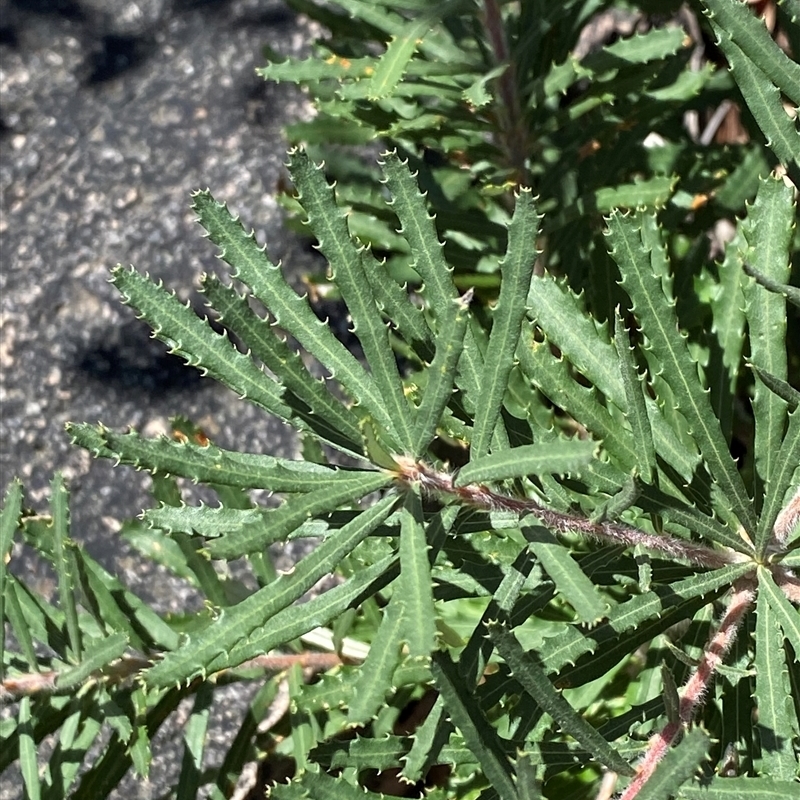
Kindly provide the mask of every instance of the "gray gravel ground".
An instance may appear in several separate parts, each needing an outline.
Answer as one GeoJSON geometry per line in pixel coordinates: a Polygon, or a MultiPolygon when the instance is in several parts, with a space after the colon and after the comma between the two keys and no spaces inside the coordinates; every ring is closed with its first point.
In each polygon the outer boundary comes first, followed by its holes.
{"type": "MultiPolygon", "coordinates": [[[[144,563],[117,538],[118,521],[137,513],[147,501],[146,476],[94,460],[69,444],[62,430],[66,421],[101,421],[114,428],[133,426],[150,434],[167,430],[168,419],[178,413],[192,416],[221,446],[284,455],[294,454],[294,442],[287,429],[165,353],[107,283],[108,269],[117,262],[134,263],[201,308],[193,288],[203,272],[217,269],[213,246],[204,240],[189,208],[190,191],[206,186],[238,212],[296,279],[311,264],[308,249],[284,231],[274,195],[284,159],[281,125],[305,111],[301,99],[284,86],[268,86],[254,74],[263,44],[298,54],[309,40],[308,31],[281,2],[267,0],[0,0],[0,190],[3,196],[0,223],[0,401],[0,484],[21,476],[33,503],[44,510],[52,471],[63,470],[72,491],[72,536],[135,589],[167,611],[190,601],[185,590],[144,563]]],[[[130,781],[122,793],[130,799],[162,795],[180,752],[167,746],[154,766],[152,782],[130,781]]],[[[18,560],[30,579],[46,587],[51,579],[40,564],[18,560]]],[[[17,777],[0,775],[0,798],[21,796],[17,777]]],[[[231,722],[223,716],[214,721],[212,739],[222,742],[231,722]]],[[[226,714],[235,715],[237,703],[226,703],[226,714]]],[[[174,730],[164,735],[167,744],[179,733],[174,730]]]]}

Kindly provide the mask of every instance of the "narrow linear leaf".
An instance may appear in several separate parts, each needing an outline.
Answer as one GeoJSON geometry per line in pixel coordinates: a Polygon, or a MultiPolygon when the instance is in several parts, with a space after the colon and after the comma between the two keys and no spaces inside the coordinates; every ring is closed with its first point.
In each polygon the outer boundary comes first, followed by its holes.
{"type": "Polygon", "coordinates": [[[57,574],[59,599],[65,615],[67,634],[73,659],[78,663],[82,657],[82,640],[78,617],[75,593],[75,561],[70,549],[68,495],[61,473],[56,473],[51,483],[51,499],[53,538],[53,564],[57,574]]]}
{"type": "Polygon", "coordinates": [[[350,352],[336,339],[327,323],[318,319],[304,298],[299,297],[286,281],[279,267],[271,263],[264,252],[257,244],[252,233],[246,233],[240,222],[232,216],[225,205],[216,202],[209,192],[198,192],[194,197],[193,207],[201,224],[208,232],[209,238],[221,249],[220,257],[232,267],[234,277],[244,282],[272,314],[279,325],[292,336],[328,370],[356,401],[364,406],[375,419],[385,419],[384,404],[371,378],[350,352]]]}
{"type": "MultiPolygon", "coordinates": [[[[795,214],[792,190],[779,178],[770,177],[760,182],[755,202],[748,210],[748,216],[742,225],[743,236],[749,246],[744,260],[764,275],[779,283],[787,281],[790,273],[789,250],[795,214]]],[[[787,316],[785,298],[781,295],[766,291],[754,281],[747,281],[745,286],[746,312],[750,335],[750,357],[752,361],[781,380],[786,380],[788,368],[786,345],[787,316]]],[[[787,410],[787,403],[757,379],[753,402],[755,425],[754,453],[759,485],[756,489],[757,493],[770,478],[784,433],[787,410]]],[[[756,550],[761,553],[770,531],[763,526],[766,520],[762,519],[756,538],[756,550]]]]}
{"type": "Polygon", "coordinates": [[[442,748],[446,745],[453,727],[446,718],[444,702],[440,694],[436,700],[431,710],[415,732],[411,746],[402,759],[403,763],[401,774],[404,779],[415,782],[421,779],[438,760],[442,748]]]}
{"type": "Polygon", "coordinates": [[[41,796],[41,785],[38,772],[37,751],[33,734],[32,703],[30,696],[25,696],[20,701],[17,717],[18,722],[19,764],[25,790],[29,800],[38,800],[41,796]]]}
{"type": "Polygon", "coordinates": [[[797,790],[797,783],[793,781],[781,781],[765,776],[755,777],[723,777],[717,776],[706,786],[692,786],[682,787],[677,794],[678,800],[741,800],[745,798],[756,800],[786,800],[793,797],[797,790]]]}
{"type": "Polygon", "coordinates": [[[390,584],[399,575],[399,559],[395,556],[389,556],[360,571],[345,582],[304,603],[291,606],[277,613],[258,628],[245,640],[238,643],[231,651],[220,656],[211,663],[209,670],[214,671],[240,665],[249,659],[294,640],[317,628],[328,625],[342,614],[390,584]]]}
{"type": "Polygon", "coordinates": [[[627,404],[627,417],[630,422],[635,451],[637,455],[639,474],[650,484],[656,468],[656,457],[653,437],[645,401],[645,391],[631,351],[629,336],[617,308],[615,315],[615,342],[627,404]]]}
{"type": "Polygon", "coordinates": [[[453,723],[460,731],[467,746],[474,755],[481,766],[485,775],[502,800],[516,800],[517,794],[513,781],[511,765],[499,737],[486,718],[478,705],[477,700],[464,684],[455,665],[447,654],[438,652],[434,655],[432,670],[435,682],[444,700],[445,707],[453,723]]]}
{"type": "Polygon", "coordinates": [[[790,711],[791,699],[783,635],[778,618],[766,593],[759,592],[757,601],[755,638],[756,642],[755,663],[756,699],[758,710],[757,731],[761,746],[761,773],[780,780],[791,780],[795,778],[798,766],[794,751],[793,740],[796,735],[797,717],[790,711]],[[790,723],[794,716],[795,727],[790,723]]]}
{"type": "Polygon", "coordinates": [[[306,492],[321,488],[325,485],[333,486],[337,481],[349,479],[349,472],[304,461],[295,461],[268,456],[221,449],[211,444],[201,445],[188,441],[168,440],[164,438],[145,438],[134,432],[119,434],[98,426],[83,424],[69,424],[66,429],[73,442],[88,449],[97,456],[114,459],[131,466],[178,477],[187,477],[200,482],[245,488],[261,488],[276,492],[306,492]]]}
{"type": "Polygon", "coordinates": [[[517,447],[492,454],[471,462],[460,470],[455,480],[456,486],[463,486],[473,483],[497,481],[531,475],[548,474],[579,474],[582,468],[590,463],[597,448],[597,442],[574,438],[517,447]]]}
{"type": "Polygon", "coordinates": [[[373,718],[384,704],[388,695],[392,688],[392,677],[400,659],[406,616],[405,601],[400,592],[395,592],[386,608],[366,659],[360,669],[360,675],[351,699],[347,720],[348,725],[354,726],[366,723],[373,718]]]}
{"type": "Polygon", "coordinates": [[[86,642],[82,656],[81,663],[75,667],[60,671],[56,679],[56,689],[60,691],[81,685],[91,678],[93,673],[101,671],[115,660],[123,655],[128,645],[128,637],[123,633],[115,633],[98,642],[86,642]]]}
{"type": "Polygon", "coordinates": [[[400,551],[401,574],[396,590],[404,605],[401,624],[404,639],[408,643],[409,658],[428,658],[435,645],[436,633],[436,615],[433,598],[433,584],[421,501],[418,490],[410,489],[407,493],[401,518],[400,551]]]}
{"type": "Polygon", "coordinates": [[[171,352],[181,356],[192,366],[221,382],[247,400],[280,418],[291,423],[294,417],[292,410],[282,399],[283,389],[260,369],[250,356],[240,353],[225,335],[217,334],[206,320],[200,318],[190,306],[184,304],[173,294],[151,281],[149,277],[118,265],[112,272],[112,282],[121,294],[125,303],[133,308],[152,326],[155,336],[165,343],[171,352]]]}
{"type": "MultiPolygon", "coordinates": [[[[751,60],[720,26],[711,18],[712,27],[717,35],[720,48],[728,61],[735,80],[747,105],[771,148],[780,161],[785,165],[792,180],[796,185],[800,176],[800,136],[792,120],[784,109],[780,92],[767,75],[755,62],[751,60]]],[[[773,45],[777,51],[777,45],[773,45]]]]}
{"type": "Polygon", "coordinates": [[[499,417],[520,336],[520,328],[526,312],[526,299],[530,291],[533,268],[537,255],[536,244],[541,218],[537,213],[530,190],[524,189],[517,196],[515,210],[509,226],[507,252],[500,263],[501,281],[499,297],[493,316],[493,323],[484,359],[483,388],[476,411],[470,450],[471,458],[477,460],[489,452],[493,433],[499,417]]]}
{"type": "Polygon", "coordinates": [[[6,616],[6,585],[7,567],[13,542],[14,534],[19,525],[22,508],[22,500],[23,494],[22,485],[18,480],[14,480],[9,486],[4,497],[3,506],[0,516],[0,681],[5,677],[5,644],[6,628],[5,624],[6,616]]]}
{"type": "Polygon", "coordinates": [[[790,411],[794,411],[800,404],[800,391],[791,386],[788,382],[760,369],[754,365],[750,366],[764,385],[786,402],[790,411]]]}
{"type": "Polygon", "coordinates": [[[511,670],[512,675],[538,706],[552,717],[563,733],[568,734],[598,761],[608,768],[625,775],[632,775],[634,771],[625,759],[621,757],[602,735],[579,714],[572,707],[555,688],[544,671],[523,649],[511,631],[495,620],[487,625],[488,634],[502,657],[511,670]]]}
{"type": "Polygon", "coordinates": [[[578,617],[582,622],[593,623],[604,617],[608,610],[608,605],[592,582],[574,560],[568,550],[558,542],[548,530],[539,526],[524,526],[522,530],[531,550],[554,583],[559,594],[572,605],[578,617]]]}
{"type": "Polygon", "coordinates": [[[372,101],[383,99],[390,95],[404,75],[407,66],[422,39],[431,27],[433,21],[432,16],[426,15],[421,18],[410,23],[403,34],[393,36],[388,45],[386,52],[381,56],[369,83],[368,99],[372,101]]]}
{"type": "Polygon", "coordinates": [[[220,536],[207,542],[206,549],[212,558],[231,559],[262,551],[270,544],[282,540],[313,516],[331,511],[358,500],[392,482],[389,474],[376,472],[353,473],[351,479],[287,500],[279,508],[266,512],[262,519],[220,536]]]}
{"type": "Polygon", "coordinates": [[[762,20],[756,17],[746,5],[735,0],[702,0],[707,9],[707,13],[715,24],[724,30],[730,38],[752,62],[760,67],[774,84],[796,104],[800,106],[800,65],[783,52],[773,39],[762,20]]]}
{"type": "Polygon", "coordinates": [[[200,787],[203,761],[209,717],[214,695],[214,684],[205,681],[198,689],[190,715],[184,726],[184,747],[181,765],[181,769],[176,790],[176,800],[194,800],[200,787]]]}
{"type": "Polygon", "coordinates": [[[744,270],[747,274],[756,280],[756,282],[771,292],[782,295],[793,305],[800,308],[800,288],[787,284],[777,282],[766,274],[759,272],[752,264],[744,263],[744,270]]]}
{"type": "Polygon", "coordinates": [[[264,363],[280,380],[286,390],[284,400],[315,434],[341,449],[360,455],[360,430],[358,416],[330,393],[325,385],[310,374],[301,357],[290,349],[287,343],[280,338],[268,321],[261,318],[251,309],[246,299],[231,288],[223,286],[217,278],[207,275],[203,281],[202,290],[228,329],[246,343],[253,355],[264,363]]]}
{"type": "Polygon", "coordinates": [[[760,567],[758,571],[759,583],[759,598],[764,595],[767,599],[778,622],[782,628],[786,638],[791,644],[796,654],[800,652],[800,615],[788,600],[786,596],[775,583],[768,569],[760,567]]]}
{"type": "Polygon", "coordinates": [[[468,308],[473,293],[467,292],[462,297],[450,302],[454,309],[451,320],[441,326],[436,337],[435,356],[426,373],[427,381],[422,400],[417,410],[411,454],[415,457],[421,457],[434,437],[443,413],[453,393],[455,377],[463,346],[469,318],[468,308]]]}
{"type": "Polygon", "coordinates": [[[389,495],[361,514],[341,529],[336,537],[329,538],[302,560],[291,573],[279,576],[275,581],[236,605],[221,610],[214,621],[207,629],[192,637],[179,649],[165,655],[164,659],[146,671],[143,676],[145,683],[151,687],[169,686],[186,680],[203,673],[214,660],[227,655],[235,645],[249,636],[267,620],[297,600],[321,578],[330,572],[389,515],[397,498],[389,495]]]}
{"type": "Polygon", "coordinates": [[[329,262],[332,275],[351,315],[353,330],[358,337],[371,370],[371,377],[383,401],[379,415],[370,407],[373,416],[388,430],[394,432],[401,447],[408,451],[412,440],[411,406],[405,397],[395,358],[389,342],[388,328],[382,319],[370,284],[363,269],[361,254],[349,234],[343,211],[336,204],[332,188],[327,182],[321,168],[312,162],[304,151],[294,149],[290,154],[289,169],[299,193],[299,199],[308,217],[308,222],[319,243],[318,247],[329,262]]]}
{"type": "Polygon", "coordinates": [[[703,387],[684,335],[679,331],[673,298],[665,290],[663,283],[667,276],[659,273],[666,258],[654,218],[641,212],[628,216],[614,212],[608,219],[608,234],[612,256],[619,266],[623,277],[623,286],[629,293],[649,346],[660,361],[664,371],[664,377],[674,391],[682,412],[691,425],[692,431],[711,473],[729,499],[734,513],[748,530],[755,530],[757,526],[753,507],[713,412],[708,394],[703,387]]]}
{"type": "MultiPolygon", "coordinates": [[[[766,495],[762,509],[761,515],[763,527],[770,535],[781,510],[785,495],[793,484],[794,476],[800,462],[800,405],[789,416],[789,422],[775,462],[775,467],[769,482],[765,488],[766,495]]],[[[770,539],[765,536],[764,547],[769,543],[770,539]]]]}

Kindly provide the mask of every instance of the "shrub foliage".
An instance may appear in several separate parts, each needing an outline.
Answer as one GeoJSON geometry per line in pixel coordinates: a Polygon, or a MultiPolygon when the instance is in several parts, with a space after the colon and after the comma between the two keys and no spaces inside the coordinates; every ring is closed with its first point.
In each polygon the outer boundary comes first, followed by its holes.
{"type": "MultiPolygon", "coordinates": [[[[752,145],[726,180],[745,182],[745,165],[768,157],[779,169],[754,181],[754,195],[719,263],[680,246],[696,224],[670,178],[663,203],[652,198],[654,176],[626,184],[603,206],[598,172],[592,208],[548,194],[548,157],[526,156],[531,120],[576,120],[611,97],[651,99],[640,125],[654,125],[691,94],[672,28],[654,29],[580,60],[568,56],[580,26],[532,44],[522,35],[539,6],[555,29],[569,25],[558,4],[520,3],[502,21],[506,45],[535,52],[506,87],[506,58],[489,70],[448,15],[458,4],[422,14],[400,14],[349,0],[350,39],[391,36],[381,56],[356,52],[307,62],[295,78],[313,86],[330,130],[351,132],[375,116],[409,146],[384,153],[367,203],[392,237],[384,260],[364,240],[347,186],[338,198],[322,167],[302,147],[291,150],[292,205],[315,237],[364,354],[358,359],[339,341],[236,217],[207,191],[194,194],[194,211],[227,268],[227,279],[206,275],[200,288],[226,330],[221,333],[144,274],[118,265],[111,278],[123,297],[171,351],[299,432],[303,457],[294,460],[223,450],[185,419],[168,439],[71,423],[68,435],[96,456],[152,472],[155,504],[126,529],[137,547],[203,593],[205,609],[179,618],[160,617],[70,538],[66,487],[55,477],[49,516],[26,510],[21,484],[9,486],[0,520],[3,695],[15,712],[2,719],[2,767],[18,761],[28,797],[107,797],[130,769],[147,776],[155,733],[186,701],[185,746],[175,797],[231,797],[247,764],[291,760],[287,781],[271,781],[270,796],[283,799],[406,796],[515,799],[592,796],[598,782],[625,798],[785,798],[797,790],[800,719],[800,409],[792,378],[799,352],[786,333],[800,299],[790,280],[796,252],[796,176],[800,139],[779,98],[797,100],[793,66],[743,5],[717,0],[704,3],[743,98],[772,146],[752,145]],[[258,687],[221,764],[204,763],[207,725],[217,686],[237,682],[258,687]],[[472,206],[457,224],[458,202],[431,216],[456,170],[453,142],[439,176],[425,169],[413,150],[437,129],[442,140],[461,135],[472,206]],[[5,564],[17,541],[49,558],[59,580],[56,598],[44,598],[5,564]],[[497,112],[494,92],[509,116],[485,145],[489,179],[475,183],[480,161],[468,120],[497,112]],[[308,536],[319,542],[288,574],[274,574],[267,547],[308,536]],[[187,505],[182,478],[205,485],[215,503],[187,505]],[[559,109],[549,100],[585,77],[589,88],[559,109]],[[428,121],[424,97],[436,93],[437,109],[452,103],[454,116],[428,121]],[[570,274],[568,230],[588,229],[574,240],[581,271],[570,274]],[[232,578],[226,562],[244,559],[253,580],[232,578]],[[484,247],[458,264],[468,232],[484,247]],[[620,280],[604,291],[588,263],[620,280]],[[40,765],[36,747],[52,735],[53,755],[40,765]],[[257,502],[264,489],[280,498],[278,505],[257,502]],[[464,286],[483,269],[493,282],[464,286]]],[[[693,93],[727,79],[708,69],[693,93]]],[[[695,153],[704,181],[716,169],[695,153]]],[[[290,74],[288,64],[268,67],[272,78],[290,74]]],[[[588,13],[597,3],[564,3],[588,13]]]]}

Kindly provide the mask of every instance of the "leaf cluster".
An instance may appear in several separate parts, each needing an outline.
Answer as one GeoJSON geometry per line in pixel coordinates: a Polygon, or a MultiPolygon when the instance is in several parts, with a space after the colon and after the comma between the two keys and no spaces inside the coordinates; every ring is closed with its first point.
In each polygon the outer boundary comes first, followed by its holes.
{"type": "MultiPolygon", "coordinates": [[[[93,560],[71,537],[66,488],[56,476],[48,515],[31,512],[17,481],[7,491],[0,521],[0,669],[10,712],[0,721],[2,769],[17,761],[29,798],[109,796],[129,770],[147,776],[157,731],[183,712],[184,752],[174,796],[232,797],[249,766],[260,764],[272,798],[407,797],[504,799],[590,797],[605,772],[626,797],[790,797],[797,787],[800,732],[800,423],[796,321],[797,197],[793,162],[780,147],[750,149],[782,167],[760,180],[718,263],[701,248],[675,250],[688,229],[673,200],[660,212],[638,194],[600,219],[575,207],[574,230],[585,224],[604,278],[576,280],[551,244],[570,226],[547,226],[568,204],[551,204],[533,157],[523,165],[542,197],[521,186],[475,208],[486,229],[465,224],[497,271],[490,303],[478,303],[458,260],[441,231],[443,215],[412,146],[382,154],[374,199],[416,279],[411,287],[354,229],[352,197],[332,187],[323,168],[302,148],[288,156],[296,209],[318,244],[364,355],[359,359],[341,343],[242,223],[207,191],[195,193],[193,209],[224,264],[227,278],[205,276],[201,288],[223,331],[143,274],[119,265],[111,275],[122,296],[174,353],[298,432],[303,452],[297,460],[225,450],[187,420],[175,420],[173,436],[154,438],[77,422],[67,429],[74,442],[94,455],[152,473],[155,505],[122,529],[130,543],[202,594],[204,608],[175,618],[159,615],[93,560]],[[255,690],[221,764],[207,761],[208,719],[222,685],[251,685],[255,690]],[[49,599],[13,571],[14,556],[25,545],[53,563],[57,594],[49,599]],[[319,541],[290,572],[275,574],[268,547],[310,536],[319,541]],[[207,487],[209,502],[192,503],[187,480],[207,487]],[[53,755],[43,764],[38,750],[49,739],[53,755]]],[[[443,3],[436,16],[409,0],[387,7],[349,0],[350,65],[313,59],[303,81],[339,107],[352,90],[352,115],[383,107],[426,130],[423,106],[400,113],[429,84],[477,117],[502,93],[499,79],[464,41],[468,34],[446,14],[468,14],[460,3],[443,3]],[[355,66],[366,71],[356,80],[329,74],[355,66]],[[372,53],[377,30],[388,45],[372,53]]],[[[775,92],[788,92],[778,48],[722,0],[706,4],[732,64],[752,62],[760,99],[741,92],[760,126],[775,92]]],[[[620,62],[642,43],[635,37],[590,56],[589,100],[627,75],[650,87],[680,50],[659,57],[652,76],[641,68],[662,29],[654,29],[629,73],[620,62]]],[[[554,3],[498,7],[507,43],[534,6],[557,31],[569,22],[554,3]]],[[[576,38],[555,33],[538,40],[566,75],[587,61],[557,60],[558,47],[574,48],[576,38]]],[[[497,143],[484,138],[495,181],[506,169],[497,143]]],[[[464,152],[474,152],[476,129],[459,119],[442,123],[465,132],[464,152]]],[[[552,99],[550,111],[566,119],[580,99],[561,105],[552,99]]],[[[566,3],[583,20],[599,3],[566,3]]],[[[343,21],[325,6],[333,36],[343,21]]],[[[698,216],[696,240],[708,229],[698,216]]]]}

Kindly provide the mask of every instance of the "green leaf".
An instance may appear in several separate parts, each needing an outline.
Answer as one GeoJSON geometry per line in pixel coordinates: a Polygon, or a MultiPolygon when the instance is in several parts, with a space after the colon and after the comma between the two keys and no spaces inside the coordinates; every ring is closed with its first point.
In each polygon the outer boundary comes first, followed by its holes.
{"type": "Polygon", "coordinates": [[[407,492],[401,518],[400,549],[401,574],[393,595],[393,603],[396,596],[403,603],[402,624],[403,637],[408,644],[409,658],[427,659],[435,646],[436,632],[436,612],[434,607],[429,549],[419,493],[413,488],[407,492]]]}
{"type": "Polygon", "coordinates": [[[207,321],[200,318],[191,307],[185,305],[173,294],[135,271],[118,265],[112,272],[112,282],[121,293],[126,304],[132,307],[153,327],[154,335],[165,343],[171,352],[181,356],[205,375],[210,375],[253,403],[280,418],[291,422],[294,416],[292,410],[282,399],[283,389],[257,366],[250,356],[240,353],[226,337],[213,331],[207,321]]]}
{"type": "Polygon", "coordinates": [[[484,370],[481,382],[484,390],[480,395],[475,414],[470,453],[471,460],[476,460],[488,454],[494,430],[499,417],[520,336],[520,329],[526,310],[526,299],[531,287],[531,278],[537,254],[536,245],[541,218],[537,213],[530,190],[522,190],[517,196],[515,210],[509,226],[507,251],[500,264],[501,282],[499,298],[493,316],[493,323],[484,359],[484,370]]]}
{"type": "Polygon", "coordinates": [[[627,417],[630,422],[639,473],[647,482],[651,482],[657,466],[655,449],[652,432],[646,406],[646,390],[639,375],[631,350],[629,336],[617,309],[615,316],[615,343],[619,361],[619,367],[623,382],[628,410],[627,417]]]}
{"type": "Polygon", "coordinates": [[[715,25],[724,30],[732,42],[785,94],[797,105],[800,105],[800,65],[783,52],[773,39],[762,20],[757,18],[746,5],[736,0],[703,0],[708,15],[715,25]]]}
{"type": "Polygon", "coordinates": [[[208,721],[214,697],[214,685],[207,682],[200,686],[195,697],[193,708],[188,719],[184,725],[184,748],[180,772],[176,790],[176,800],[195,800],[200,786],[208,721]]]}
{"type": "Polygon", "coordinates": [[[360,669],[360,674],[351,699],[347,720],[348,725],[354,726],[368,723],[385,704],[386,698],[392,687],[392,677],[399,662],[405,625],[405,600],[400,592],[395,592],[384,612],[377,632],[371,644],[368,655],[360,669]]]}
{"type": "Polygon", "coordinates": [[[572,605],[580,621],[592,624],[605,616],[608,610],[608,605],[592,582],[574,560],[568,550],[558,542],[548,530],[539,526],[523,526],[522,531],[529,544],[529,547],[554,583],[560,595],[572,605]]]}
{"type": "Polygon", "coordinates": [[[707,756],[711,743],[710,738],[706,732],[699,727],[688,732],[680,744],[669,752],[637,795],[637,800],[668,800],[675,795],[681,785],[687,782],[698,769],[707,756]]]}
{"type": "MultiPolygon", "coordinates": [[[[756,645],[755,660],[756,700],[758,708],[757,730],[761,746],[761,773],[780,780],[793,780],[796,776],[798,767],[792,743],[797,733],[797,719],[791,699],[783,634],[779,625],[779,619],[766,593],[759,592],[756,611],[756,645]]],[[[758,582],[763,586],[763,579],[758,582]]]]}
{"type": "Polygon", "coordinates": [[[319,243],[318,247],[329,262],[332,276],[350,312],[354,332],[358,337],[371,370],[371,377],[383,402],[378,414],[370,407],[372,415],[385,429],[394,433],[401,448],[405,451],[410,451],[412,440],[411,408],[405,397],[395,358],[389,342],[389,332],[380,315],[371,286],[365,275],[361,254],[350,237],[344,215],[335,202],[332,187],[328,184],[320,167],[314,164],[303,151],[293,150],[290,154],[289,169],[299,193],[299,199],[308,216],[308,222],[319,243]]]}
{"type": "MultiPolygon", "coordinates": [[[[712,18],[712,26],[718,38],[720,48],[728,61],[737,84],[747,105],[773,152],[786,167],[795,185],[800,175],[800,136],[793,121],[784,110],[779,90],[757,63],[751,60],[731,38],[729,34],[712,18]]],[[[772,46],[776,52],[781,52],[773,41],[772,46]]],[[[732,0],[722,0],[732,4],[732,0]]]]}
{"type": "Polygon", "coordinates": [[[295,461],[269,456],[225,450],[210,444],[204,445],[164,438],[145,438],[134,432],[119,434],[98,426],[83,424],[67,424],[67,431],[73,442],[88,449],[97,456],[114,459],[124,464],[173,476],[190,478],[199,482],[244,488],[261,488],[276,492],[309,492],[327,485],[332,488],[339,481],[349,479],[350,472],[304,461],[295,461]]]}
{"type": "Polygon", "coordinates": [[[498,735],[482,712],[474,695],[463,682],[455,665],[448,654],[438,652],[433,656],[432,671],[436,685],[444,700],[445,708],[453,723],[461,733],[466,744],[481,766],[487,779],[503,800],[516,800],[517,794],[513,781],[511,765],[498,735]]]}
{"type": "Polygon", "coordinates": [[[397,498],[390,495],[362,513],[339,531],[337,536],[329,538],[302,560],[291,573],[279,576],[275,581],[234,606],[222,609],[208,628],[193,636],[180,648],[165,655],[164,659],[146,671],[143,677],[146,684],[153,687],[167,686],[182,682],[204,673],[217,658],[227,657],[236,644],[252,634],[270,618],[297,600],[321,578],[330,572],[389,515],[397,498]]]}
{"type": "Polygon", "coordinates": [[[430,767],[439,762],[441,749],[446,745],[453,727],[446,718],[444,702],[440,694],[436,699],[432,708],[415,732],[411,746],[403,758],[403,766],[401,774],[405,780],[416,782],[429,772],[430,767]]]}
{"type": "Polygon", "coordinates": [[[128,646],[128,638],[126,634],[120,632],[111,635],[99,641],[87,641],[81,658],[81,664],[58,672],[55,683],[55,688],[59,691],[81,686],[92,677],[93,673],[101,671],[123,655],[128,646]]]}
{"type": "Polygon", "coordinates": [[[432,26],[433,20],[433,14],[426,14],[425,16],[408,24],[403,34],[393,36],[387,47],[386,51],[381,57],[369,81],[368,100],[373,101],[389,97],[403,76],[407,66],[422,39],[432,26]]]}
{"type": "Polygon", "coordinates": [[[267,320],[260,318],[250,307],[246,298],[240,297],[234,289],[223,286],[217,278],[207,275],[203,281],[202,290],[228,329],[246,343],[253,355],[264,363],[280,380],[285,389],[284,400],[317,436],[339,448],[357,455],[361,454],[359,421],[357,415],[331,394],[324,383],[312,377],[299,355],[291,350],[285,341],[280,338],[267,320]]]}
{"type": "Polygon", "coordinates": [[[460,298],[449,301],[454,309],[451,320],[441,326],[436,337],[435,354],[433,361],[425,372],[427,381],[421,402],[417,409],[411,454],[416,458],[421,457],[434,437],[443,413],[453,393],[455,376],[462,350],[469,317],[468,307],[472,299],[472,293],[468,291],[460,298]]]}
{"type": "Polygon", "coordinates": [[[612,256],[620,267],[623,287],[628,291],[649,347],[660,362],[664,378],[675,394],[680,410],[687,419],[710,472],[727,497],[733,512],[747,530],[755,530],[757,525],[752,504],[712,409],[709,397],[701,382],[697,367],[684,336],[679,329],[671,291],[664,286],[666,257],[654,217],[638,212],[630,217],[614,212],[608,219],[608,234],[612,256]]]}
{"type": "Polygon", "coordinates": [[[791,605],[786,596],[778,587],[767,569],[760,566],[758,571],[759,585],[759,602],[762,596],[766,597],[770,605],[775,618],[783,630],[786,638],[791,644],[796,654],[800,652],[800,613],[791,605]]]}
{"type": "Polygon", "coordinates": [[[30,696],[24,696],[20,701],[17,717],[18,721],[19,741],[19,764],[25,790],[29,800],[38,800],[41,796],[41,785],[38,771],[36,746],[33,735],[32,718],[32,702],[30,696]]]}
{"type": "Polygon", "coordinates": [[[278,266],[271,263],[264,252],[257,244],[252,233],[247,234],[239,221],[232,216],[224,204],[217,203],[209,192],[199,192],[194,195],[193,207],[210,238],[220,249],[220,255],[232,268],[234,277],[244,282],[275,318],[277,324],[293,337],[326,368],[357,402],[363,405],[375,419],[384,420],[386,416],[384,403],[371,378],[350,352],[336,339],[327,323],[318,319],[304,298],[299,297],[287,283],[278,266]]]}
{"type": "MultiPolygon", "coordinates": [[[[778,283],[788,280],[790,269],[788,257],[795,212],[793,193],[780,178],[770,177],[760,183],[756,199],[742,228],[748,249],[745,260],[761,273],[778,283]]],[[[785,299],[780,295],[766,291],[751,279],[745,286],[746,313],[750,334],[750,358],[755,364],[782,380],[786,380],[788,368],[786,346],[787,317],[785,299]]],[[[769,482],[784,433],[787,411],[787,403],[756,378],[753,405],[755,421],[755,465],[760,481],[756,490],[757,496],[762,486],[769,482]]],[[[757,552],[761,554],[771,531],[763,525],[769,521],[762,518],[756,541],[757,552]]]]}
{"type": "Polygon", "coordinates": [[[4,497],[3,507],[0,513],[0,680],[5,678],[5,652],[6,588],[7,564],[10,559],[10,555],[14,534],[19,525],[22,511],[22,499],[23,495],[22,484],[17,480],[13,480],[9,486],[4,497]]]}
{"type": "Polygon", "coordinates": [[[212,558],[232,559],[264,550],[268,545],[285,538],[313,516],[332,511],[363,498],[364,496],[385,486],[391,482],[391,475],[375,472],[350,473],[350,479],[285,501],[279,508],[265,512],[259,520],[206,542],[206,549],[212,558]]]}
{"type": "MultiPolygon", "coordinates": [[[[744,267],[745,272],[758,282],[762,286],[772,292],[783,295],[786,299],[796,307],[800,308],[800,288],[787,284],[783,284],[775,280],[768,275],[758,271],[751,265],[745,262],[744,267]]],[[[791,233],[788,229],[786,233],[791,233]]]]}
{"type": "Polygon", "coordinates": [[[746,797],[750,800],[785,800],[794,796],[797,790],[797,783],[793,781],[782,781],[763,776],[757,778],[751,777],[714,777],[707,786],[693,786],[681,788],[677,796],[681,800],[741,800],[746,797]]]}
{"type": "Polygon", "coordinates": [[[490,622],[487,626],[488,634],[508,666],[514,679],[519,682],[524,690],[542,710],[549,714],[563,732],[575,739],[585,750],[606,767],[625,775],[631,775],[634,771],[594,727],[578,714],[555,688],[541,667],[523,649],[511,631],[498,622],[490,622]]]}
{"type": "Polygon", "coordinates": [[[787,492],[793,484],[794,475],[800,461],[800,405],[789,416],[789,420],[785,435],[774,463],[775,467],[769,482],[766,487],[766,495],[761,514],[761,524],[768,534],[763,546],[768,545],[775,522],[780,512],[787,492]]]}
{"type": "Polygon", "coordinates": [[[60,604],[64,611],[68,638],[73,660],[77,663],[82,659],[82,640],[78,617],[75,593],[75,556],[70,552],[68,495],[61,473],[56,473],[51,483],[51,498],[53,537],[53,563],[57,575],[60,604]]]}
{"type": "Polygon", "coordinates": [[[488,482],[541,474],[579,474],[582,468],[590,463],[597,448],[597,442],[574,438],[517,447],[492,454],[471,462],[460,470],[455,481],[456,486],[464,486],[474,483],[488,482]]]}

